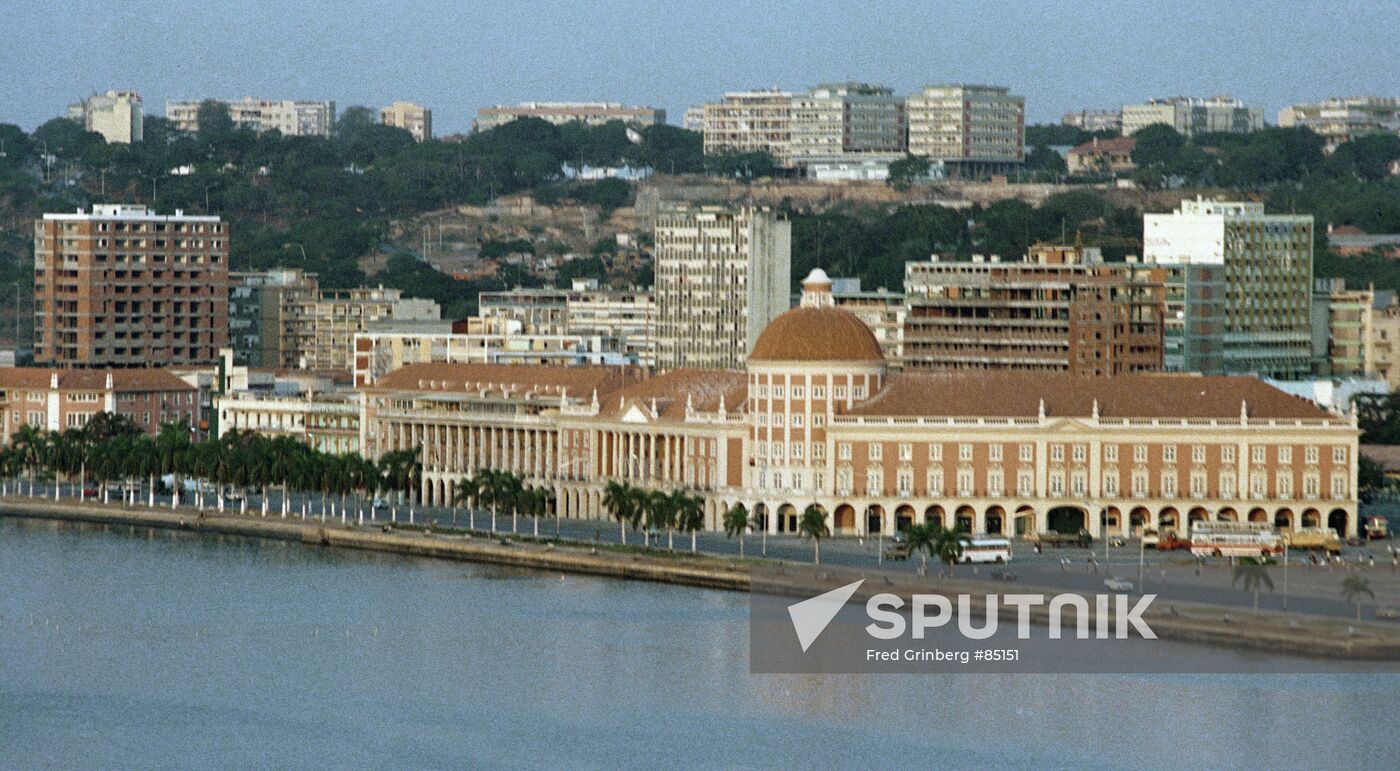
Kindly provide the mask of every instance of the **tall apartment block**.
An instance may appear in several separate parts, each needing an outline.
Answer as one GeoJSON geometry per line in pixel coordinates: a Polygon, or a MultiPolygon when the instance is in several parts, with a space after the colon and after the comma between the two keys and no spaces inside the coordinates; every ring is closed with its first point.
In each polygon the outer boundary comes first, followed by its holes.
{"type": "Polygon", "coordinates": [[[1357,137],[1372,133],[1400,133],[1400,99],[1368,96],[1329,99],[1315,103],[1296,104],[1279,111],[1278,120],[1280,127],[1305,127],[1324,138],[1328,150],[1357,137]]]}
{"type": "Polygon", "coordinates": [[[473,124],[474,131],[484,131],[495,128],[520,118],[532,117],[542,119],[557,126],[578,121],[590,126],[600,126],[615,120],[631,125],[657,125],[666,123],[666,113],[664,109],[645,106],[629,106],[614,102],[524,102],[517,105],[499,105],[479,108],[477,117],[473,124]]]}
{"type": "Polygon", "coordinates": [[[108,91],[103,95],[95,94],[68,107],[68,117],[82,124],[85,130],[101,134],[108,143],[129,144],[143,140],[143,109],[140,94],[134,91],[108,91]]]}
{"type": "Polygon", "coordinates": [[[790,156],[799,164],[815,160],[837,158],[854,153],[902,153],[905,149],[906,131],[903,99],[894,95],[890,88],[878,85],[848,82],[822,85],[792,97],[790,156]]]}
{"type": "Polygon", "coordinates": [[[1174,97],[1163,99],[1154,99],[1142,104],[1122,105],[1121,125],[1123,136],[1130,136],[1148,125],[1163,124],[1170,126],[1186,137],[1210,133],[1249,133],[1263,128],[1263,113],[1261,109],[1248,107],[1241,101],[1227,96],[1215,96],[1208,98],[1174,97]]]}
{"type": "Polygon", "coordinates": [[[655,226],[655,273],[657,366],[663,369],[690,367],[740,370],[760,333],[771,320],[789,308],[791,273],[791,226],[788,220],[768,208],[675,205],[662,207],[655,226]]]}
{"type": "Polygon", "coordinates": [[[407,130],[417,142],[422,142],[432,138],[432,111],[428,109],[411,102],[397,101],[389,106],[381,109],[380,118],[383,125],[390,126],[407,130]]]}
{"type": "Polygon", "coordinates": [[[1083,375],[1114,375],[1163,369],[1164,270],[1135,263],[1105,263],[1096,248],[1036,245],[1022,262],[1002,262],[999,257],[975,255],[970,261],[934,261],[906,263],[903,362],[906,369],[951,370],[976,369],[1054,371],[1083,375]]]}
{"type": "Polygon", "coordinates": [[[270,369],[289,369],[298,367],[303,340],[313,335],[308,310],[320,297],[317,275],[296,269],[276,269],[263,272],[231,273],[229,296],[230,342],[237,364],[270,369]]]}
{"type": "Polygon", "coordinates": [[[1312,351],[1314,359],[1314,373],[1320,376],[1333,378],[1366,377],[1376,374],[1374,353],[1375,341],[1374,325],[1376,292],[1371,289],[1348,289],[1343,278],[1317,278],[1314,283],[1312,307],[1312,351]]]}
{"type": "Polygon", "coordinates": [[[1167,269],[1166,366],[1171,371],[1199,371],[1208,374],[1251,374],[1279,378],[1307,376],[1311,366],[1311,315],[1314,218],[1310,215],[1266,215],[1263,204],[1199,199],[1184,201],[1173,214],[1144,214],[1144,260],[1167,269]]]}
{"type": "Polygon", "coordinates": [[[791,165],[793,97],[791,92],[776,90],[726,93],[720,102],[704,104],[703,131],[703,152],[707,155],[731,153],[768,152],[781,167],[791,165]]]}
{"type": "Polygon", "coordinates": [[[157,367],[216,362],[228,336],[228,226],[216,216],[190,216],[177,209],[173,215],[160,215],[144,206],[97,204],[88,212],[45,215],[35,222],[35,360],[38,364],[65,367],[157,367]]]}
{"type": "Polygon", "coordinates": [[[1024,161],[1024,98],[1010,93],[1006,87],[961,84],[930,86],[907,98],[908,153],[943,163],[947,171],[957,175],[979,176],[1012,170],[1024,161]]]}
{"type": "MultiPolygon", "coordinates": [[[[275,129],[285,136],[329,136],[335,124],[336,110],[334,101],[267,100],[249,97],[234,101],[214,100],[226,105],[233,123],[238,127],[263,132],[275,129]]],[[[166,102],[166,117],[182,131],[193,132],[198,130],[198,112],[201,100],[166,102]]]]}

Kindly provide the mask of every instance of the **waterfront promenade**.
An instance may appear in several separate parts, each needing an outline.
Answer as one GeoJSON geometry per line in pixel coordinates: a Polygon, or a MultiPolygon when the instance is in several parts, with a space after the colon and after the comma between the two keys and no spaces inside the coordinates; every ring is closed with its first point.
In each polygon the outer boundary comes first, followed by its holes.
{"type": "MultiPolygon", "coordinates": [[[[792,575],[791,594],[808,594],[826,578],[827,567],[811,566],[809,544],[770,538],[768,559],[702,552],[693,555],[679,549],[689,546],[688,537],[676,537],[677,551],[609,543],[602,534],[620,535],[616,526],[594,521],[589,539],[554,538],[549,520],[536,541],[530,519],[521,519],[521,534],[451,531],[425,529],[418,511],[413,525],[347,517],[281,517],[275,508],[265,517],[256,506],[249,511],[135,506],[12,496],[0,499],[0,515],[171,529],[291,541],[319,547],[347,548],[747,592],[750,566],[760,563],[780,565],[792,575]],[[795,559],[798,548],[807,559],[795,559]]],[[[1326,657],[1400,660],[1400,625],[1347,620],[1345,603],[1321,596],[1319,586],[1335,573],[1294,568],[1296,592],[1287,615],[1274,611],[1252,612],[1242,591],[1224,592],[1217,585],[1222,567],[1195,568],[1158,562],[1154,567],[1164,584],[1145,589],[1160,596],[1146,617],[1162,638],[1253,648],[1272,652],[1326,657]]],[[[1013,584],[990,580],[990,570],[959,566],[952,577],[916,576],[910,563],[851,564],[867,547],[852,540],[823,545],[828,561],[882,579],[889,591],[982,594],[1008,591],[1049,593],[1071,591],[1089,594],[1105,591],[1102,582],[1111,569],[1089,563],[1083,550],[1074,550],[1080,563],[1070,570],[1059,563],[1014,565],[1021,579],[1013,584]]],[[[750,556],[762,550],[761,540],[749,537],[750,556]]],[[[1130,566],[1120,563],[1110,568],[1124,575],[1130,566]]],[[[498,517],[497,525],[511,525],[508,517],[498,517]]],[[[1388,586],[1376,594],[1388,596],[1388,586]]],[[[478,513],[477,525],[487,524],[478,513]]]]}

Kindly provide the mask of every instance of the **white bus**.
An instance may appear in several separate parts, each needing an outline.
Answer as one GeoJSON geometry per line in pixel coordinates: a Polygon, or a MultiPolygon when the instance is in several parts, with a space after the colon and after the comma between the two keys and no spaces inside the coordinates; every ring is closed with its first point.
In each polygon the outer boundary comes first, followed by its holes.
{"type": "Polygon", "coordinates": [[[1012,559],[1011,546],[1009,539],[995,536],[973,536],[963,546],[962,563],[1006,563],[1012,559]]]}
{"type": "Polygon", "coordinates": [[[1192,555],[1200,557],[1208,556],[1243,557],[1263,557],[1281,554],[1283,550],[1283,543],[1277,532],[1267,523],[1243,522],[1217,522],[1213,523],[1196,523],[1192,525],[1190,541],[1192,555]]]}

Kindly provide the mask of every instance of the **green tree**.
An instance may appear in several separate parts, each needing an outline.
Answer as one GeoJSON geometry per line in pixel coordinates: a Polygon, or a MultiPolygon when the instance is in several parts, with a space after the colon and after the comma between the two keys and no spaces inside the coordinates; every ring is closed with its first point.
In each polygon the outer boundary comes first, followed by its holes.
{"type": "Polygon", "coordinates": [[[1349,576],[1344,579],[1342,586],[1342,594],[1345,600],[1355,605],[1355,618],[1358,624],[1361,620],[1361,602],[1363,595],[1374,599],[1375,595],[1369,584],[1369,580],[1359,576],[1349,576]]]}
{"type": "Polygon", "coordinates": [[[889,164],[887,183],[898,190],[904,191],[910,189],[915,183],[925,181],[928,177],[930,166],[930,160],[924,156],[907,155],[889,164]]]}
{"type": "Polygon", "coordinates": [[[1138,166],[1157,166],[1163,169],[1173,162],[1185,143],[1184,137],[1171,126],[1164,124],[1152,124],[1134,133],[1135,145],[1131,155],[1133,162],[1138,166]]]}
{"type": "Polygon", "coordinates": [[[814,549],[814,564],[820,564],[820,545],[821,539],[830,535],[830,529],[827,523],[826,513],[819,505],[811,504],[805,508],[799,520],[798,527],[799,533],[804,537],[809,537],[813,539],[814,549]]]}
{"type": "Polygon", "coordinates": [[[637,499],[633,489],[625,483],[614,480],[610,480],[605,486],[602,502],[604,508],[608,510],[610,517],[618,521],[620,528],[621,545],[626,545],[626,526],[633,518],[633,512],[637,503],[637,499]]]}
{"type": "Polygon", "coordinates": [[[744,558],[744,538],[749,526],[749,519],[747,510],[740,504],[736,504],[725,512],[723,520],[725,530],[727,537],[739,537],[739,558],[744,558]]]}
{"type": "Polygon", "coordinates": [[[1253,593],[1253,610],[1258,611],[1259,592],[1261,587],[1265,587],[1273,592],[1274,585],[1271,577],[1268,572],[1267,563],[1255,558],[1247,557],[1241,559],[1234,569],[1232,583],[1237,584],[1242,584],[1245,591],[1253,593]]]}
{"type": "Polygon", "coordinates": [[[944,528],[937,522],[927,525],[932,528],[933,552],[940,560],[948,566],[950,574],[954,565],[962,559],[965,545],[970,542],[970,538],[961,524],[955,524],[953,528],[944,528]]]}
{"type": "Polygon", "coordinates": [[[704,527],[704,499],[698,495],[690,494],[681,491],[677,500],[677,527],[683,532],[689,532],[691,539],[691,550],[693,554],[698,552],[697,539],[698,531],[704,527]]]}

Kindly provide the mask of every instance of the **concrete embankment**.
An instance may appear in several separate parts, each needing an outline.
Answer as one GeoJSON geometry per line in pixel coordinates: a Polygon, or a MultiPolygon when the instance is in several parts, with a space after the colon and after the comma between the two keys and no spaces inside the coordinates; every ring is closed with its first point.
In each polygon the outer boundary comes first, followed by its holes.
{"type": "MultiPolygon", "coordinates": [[[[493,538],[435,534],[414,530],[361,526],[297,519],[175,510],[11,498],[0,499],[0,516],[148,527],[281,540],[319,546],[346,548],[546,570],[745,592],[752,588],[751,562],[714,556],[648,555],[606,546],[541,544],[526,540],[504,544],[493,538]]],[[[1283,614],[1160,599],[1143,616],[1160,638],[1313,657],[1368,660],[1400,660],[1400,626],[1352,622],[1339,618],[1283,614]]],[[[897,594],[932,593],[946,596],[971,595],[975,612],[985,612],[981,597],[1006,592],[1052,595],[1065,592],[1060,589],[964,579],[928,579],[869,571],[870,580],[852,599],[859,602],[880,591],[897,594]]],[[[804,598],[868,573],[856,570],[787,564],[776,581],[766,572],[759,590],[804,598]]],[[[1031,611],[1032,622],[1046,624],[1049,616],[1042,606],[1031,611]]],[[[1014,620],[1018,609],[1004,605],[999,608],[1000,618],[1014,620]]],[[[1074,622],[1073,610],[1065,615],[1066,624],[1074,622]]]]}

